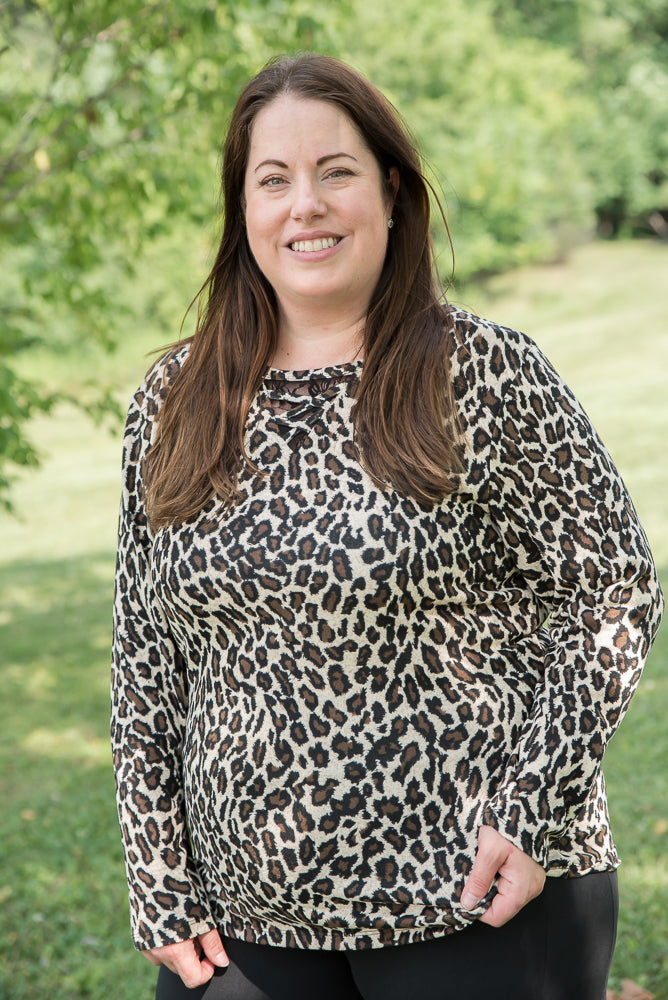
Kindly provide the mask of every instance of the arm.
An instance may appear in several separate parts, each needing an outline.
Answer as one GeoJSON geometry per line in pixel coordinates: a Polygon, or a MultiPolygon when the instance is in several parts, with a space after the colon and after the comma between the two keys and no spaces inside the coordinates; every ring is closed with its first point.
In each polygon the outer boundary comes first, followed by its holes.
{"type": "Polygon", "coordinates": [[[663,601],[648,544],[621,479],[581,407],[534,345],[526,350],[513,384],[506,391],[495,430],[490,470],[492,486],[491,506],[496,525],[508,548],[516,554],[517,568],[549,611],[550,644],[545,659],[543,684],[536,690],[533,708],[506,766],[506,777],[485,809],[483,824],[497,832],[496,839],[481,830],[478,856],[467,887],[479,899],[498,872],[500,896],[510,887],[504,881],[504,866],[518,860],[508,846],[521,851],[522,885],[516,895],[514,913],[536,893],[534,863],[546,869],[550,844],[568,829],[597,783],[603,751],[626,711],[660,620],[663,601]]]}
{"type": "Polygon", "coordinates": [[[149,561],[150,540],[141,498],[140,463],[150,443],[152,422],[149,412],[157,407],[148,384],[134,398],[128,417],[123,449],[123,492],[120,517],[114,612],[111,733],[120,821],[123,838],[129,890],[133,938],[136,948],[148,950],[198,937],[213,928],[205,891],[189,847],[181,776],[181,755],[187,700],[185,663],[175,644],[152,585],[149,561]]]}

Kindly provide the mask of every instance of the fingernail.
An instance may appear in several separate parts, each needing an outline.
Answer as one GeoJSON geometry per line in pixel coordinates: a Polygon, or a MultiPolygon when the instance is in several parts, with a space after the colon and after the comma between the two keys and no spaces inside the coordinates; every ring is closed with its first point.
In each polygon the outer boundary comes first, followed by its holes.
{"type": "Polygon", "coordinates": [[[474,909],[480,901],[469,891],[465,891],[461,897],[460,903],[463,909],[468,910],[474,909]]]}

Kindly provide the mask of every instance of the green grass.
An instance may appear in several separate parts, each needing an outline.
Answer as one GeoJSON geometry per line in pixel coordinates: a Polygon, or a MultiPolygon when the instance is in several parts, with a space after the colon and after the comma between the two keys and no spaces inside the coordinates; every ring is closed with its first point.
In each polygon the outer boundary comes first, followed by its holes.
{"type": "MultiPolygon", "coordinates": [[[[72,408],[36,422],[33,431],[47,460],[39,472],[22,476],[13,495],[21,520],[3,517],[0,527],[0,674],[2,701],[0,708],[0,853],[0,998],[67,1000],[138,1000],[151,997],[156,972],[130,945],[124,878],[107,741],[109,650],[114,541],[119,483],[120,438],[89,424],[72,408]]],[[[668,247],[638,243],[583,246],[565,266],[531,269],[498,279],[484,289],[457,290],[454,298],[483,314],[526,330],[539,341],[586,405],[623,472],[668,582],[668,498],[666,357],[668,334],[664,292],[668,247]]],[[[626,721],[608,751],[606,767],[614,829],[624,863],[620,871],[622,912],[611,986],[628,976],[668,1000],[668,755],[665,722],[668,712],[668,629],[663,628],[626,721]]],[[[172,338],[162,322],[128,333],[121,352],[111,362],[102,355],[60,360],[58,372],[75,386],[92,374],[113,380],[125,402],[142,375],[149,346],[172,338]]],[[[177,304],[174,328],[180,323],[181,303],[177,304]]],[[[43,356],[34,365],[47,372],[43,356]]]]}
{"type": "MultiPolygon", "coordinates": [[[[57,556],[47,548],[29,552],[2,568],[2,706],[0,713],[2,776],[1,850],[4,856],[0,881],[0,997],[21,1000],[39,997],[129,1000],[150,995],[151,967],[128,947],[127,912],[107,737],[108,669],[111,545],[66,556],[57,532],[74,537],[76,525],[61,521],[63,509],[53,518],[47,504],[46,514],[56,542],[57,556]]],[[[70,514],[75,519],[84,495],[72,488],[70,514]]],[[[112,505],[107,501],[106,513],[113,518],[112,505]]],[[[84,537],[94,539],[93,524],[84,537]]],[[[104,520],[95,511],[94,522],[104,520]]]]}

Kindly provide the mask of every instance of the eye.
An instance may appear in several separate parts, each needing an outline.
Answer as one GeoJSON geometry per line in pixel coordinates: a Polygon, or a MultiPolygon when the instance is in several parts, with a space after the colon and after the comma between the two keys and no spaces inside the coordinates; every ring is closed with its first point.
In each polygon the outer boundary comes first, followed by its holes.
{"type": "Polygon", "coordinates": [[[327,177],[333,179],[337,179],[341,177],[345,177],[352,176],[352,171],[346,168],[342,167],[337,167],[330,171],[327,175],[327,177]]]}
{"type": "Polygon", "coordinates": [[[260,186],[265,187],[277,187],[285,183],[285,179],[280,176],[277,175],[264,178],[260,181],[260,186]]]}

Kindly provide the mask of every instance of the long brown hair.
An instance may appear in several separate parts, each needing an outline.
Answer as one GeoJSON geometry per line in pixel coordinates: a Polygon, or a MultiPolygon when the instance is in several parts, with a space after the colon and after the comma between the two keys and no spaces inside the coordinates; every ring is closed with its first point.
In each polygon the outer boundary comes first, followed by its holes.
{"type": "Polygon", "coordinates": [[[247,458],[243,441],[245,419],[276,346],[278,309],[273,289],[255,262],[247,240],[244,213],[244,185],[253,122],[258,112],[283,93],[330,102],[342,110],[358,129],[388,181],[391,166],[399,170],[399,188],[393,211],[394,221],[383,269],[369,306],[364,335],[364,363],[354,409],[355,438],[364,467],[379,485],[388,484],[423,505],[437,502],[454,489],[460,465],[457,425],[448,368],[449,314],[442,304],[430,235],[430,187],[423,174],[416,145],[395,109],[372,84],[350,67],[330,57],[308,54],[270,62],[243,90],[233,112],[223,151],[222,186],[225,224],[215,263],[200,293],[202,306],[187,358],[170,387],[160,415],[158,439],[144,462],[147,513],[154,528],[191,519],[215,493],[230,504],[238,500],[237,475],[247,458]]]}

